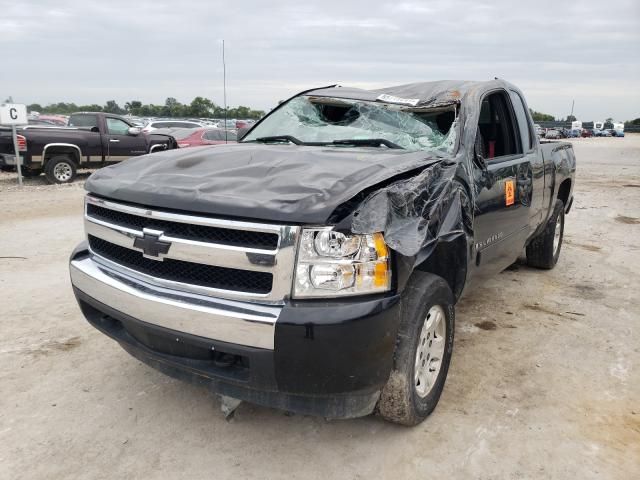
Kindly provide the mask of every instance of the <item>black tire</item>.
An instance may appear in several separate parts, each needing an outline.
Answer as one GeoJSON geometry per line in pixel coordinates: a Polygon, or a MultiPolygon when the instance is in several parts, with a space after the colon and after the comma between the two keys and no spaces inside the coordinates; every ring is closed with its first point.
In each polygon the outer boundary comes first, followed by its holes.
{"type": "Polygon", "coordinates": [[[533,267],[543,269],[552,269],[558,261],[562,246],[564,231],[564,221],[565,217],[564,210],[564,204],[562,200],[557,200],[552,214],[542,232],[532,239],[526,248],[527,264],[533,267]],[[556,237],[556,231],[558,227],[560,228],[557,246],[553,244],[556,237]]]}
{"type": "Polygon", "coordinates": [[[31,169],[23,168],[21,170],[23,177],[27,178],[31,178],[39,176],[43,171],[41,170],[43,169],[31,169]]]}
{"type": "MultiPolygon", "coordinates": [[[[409,426],[418,425],[435,409],[443,390],[449,367],[453,346],[455,317],[454,308],[454,297],[448,285],[442,278],[429,273],[415,271],[406,287],[401,303],[401,316],[394,358],[394,364],[388,381],[382,391],[377,407],[378,414],[388,421],[409,426]],[[445,343],[439,371],[430,387],[420,387],[415,378],[416,363],[420,352],[418,348],[421,343],[421,333],[428,316],[436,306],[441,306],[445,331],[441,341],[445,343]],[[418,388],[429,388],[420,395],[418,388]]],[[[426,365],[423,358],[422,365],[426,365]]]]}
{"type": "Polygon", "coordinates": [[[74,161],[71,157],[64,155],[59,155],[53,157],[48,160],[45,166],[45,173],[47,180],[51,183],[64,184],[73,182],[76,176],[77,167],[74,161]]]}

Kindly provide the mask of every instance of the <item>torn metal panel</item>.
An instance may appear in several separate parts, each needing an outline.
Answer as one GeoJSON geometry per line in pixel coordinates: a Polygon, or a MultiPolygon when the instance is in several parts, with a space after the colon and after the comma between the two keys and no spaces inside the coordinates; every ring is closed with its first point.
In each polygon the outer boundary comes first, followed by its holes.
{"type": "Polygon", "coordinates": [[[431,253],[439,241],[450,241],[470,231],[471,223],[468,216],[463,213],[463,207],[467,202],[460,197],[466,196],[462,187],[455,179],[458,168],[457,163],[441,162],[426,168],[419,174],[407,180],[398,181],[374,193],[364,200],[353,215],[352,228],[354,233],[384,232],[386,242],[394,250],[406,256],[414,256],[419,253],[423,259],[431,253]]]}

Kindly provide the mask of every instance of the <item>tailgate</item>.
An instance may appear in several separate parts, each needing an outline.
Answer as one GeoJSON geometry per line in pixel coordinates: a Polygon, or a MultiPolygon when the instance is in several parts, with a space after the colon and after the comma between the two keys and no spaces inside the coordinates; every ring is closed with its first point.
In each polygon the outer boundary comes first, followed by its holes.
{"type": "Polygon", "coordinates": [[[10,129],[0,128],[0,154],[14,154],[14,148],[13,144],[12,133],[10,129]]]}

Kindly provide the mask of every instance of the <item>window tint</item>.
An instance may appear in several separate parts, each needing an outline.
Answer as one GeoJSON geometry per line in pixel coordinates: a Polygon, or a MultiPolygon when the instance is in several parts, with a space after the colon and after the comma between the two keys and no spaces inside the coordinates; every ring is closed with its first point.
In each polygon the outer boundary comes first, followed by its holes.
{"type": "Polygon", "coordinates": [[[204,133],[203,137],[204,139],[212,141],[219,141],[220,139],[220,131],[214,130],[208,130],[204,133]]]}
{"type": "Polygon", "coordinates": [[[201,126],[199,125],[194,123],[188,122],[173,122],[171,126],[173,127],[182,128],[197,128],[201,126]]]}
{"type": "Polygon", "coordinates": [[[182,140],[189,137],[194,134],[194,130],[192,129],[178,129],[176,130],[172,130],[168,132],[167,133],[174,137],[177,140],[182,140]]]}
{"type": "Polygon", "coordinates": [[[522,138],[522,143],[528,150],[532,149],[534,145],[533,140],[533,131],[528,119],[525,106],[522,97],[517,92],[510,90],[509,92],[522,138]]]}
{"type": "MultiPolygon", "coordinates": [[[[211,130],[207,130],[204,135],[204,139],[212,141],[225,141],[225,131],[222,129],[213,129],[211,130]]],[[[227,132],[226,137],[227,141],[236,141],[237,138],[235,133],[231,132],[227,132]]]]}
{"type": "Polygon", "coordinates": [[[112,118],[106,118],[107,130],[109,134],[118,135],[124,135],[128,134],[129,125],[123,121],[118,119],[112,118]]]}
{"type": "Polygon", "coordinates": [[[154,128],[167,128],[172,126],[170,122],[155,122],[150,125],[154,128]]]}
{"type": "Polygon", "coordinates": [[[497,92],[490,95],[483,100],[479,120],[477,145],[478,153],[487,159],[491,159],[499,157],[522,153],[520,142],[515,133],[516,132],[509,101],[504,92],[497,92]]]}
{"type": "Polygon", "coordinates": [[[96,115],[88,114],[75,114],[70,117],[69,122],[69,126],[74,127],[97,127],[98,124],[96,115]]]}

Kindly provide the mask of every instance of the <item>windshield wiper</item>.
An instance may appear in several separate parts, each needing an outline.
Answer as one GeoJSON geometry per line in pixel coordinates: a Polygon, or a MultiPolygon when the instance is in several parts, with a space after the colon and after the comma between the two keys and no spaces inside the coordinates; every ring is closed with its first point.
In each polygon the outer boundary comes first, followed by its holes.
{"type": "Polygon", "coordinates": [[[376,139],[351,139],[335,140],[331,142],[304,142],[290,135],[275,135],[256,138],[255,140],[251,140],[259,143],[280,142],[288,142],[296,145],[311,146],[341,145],[352,146],[368,146],[379,147],[383,145],[392,149],[402,149],[403,147],[388,140],[380,138],[376,139]]]}
{"type": "Polygon", "coordinates": [[[259,137],[254,140],[257,142],[263,143],[274,142],[281,142],[285,141],[297,145],[304,145],[304,143],[298,139],[292,136],[288,135],[276,135],[272,136],[259,137]]]}
{"type": "Polygon", "coordinates": [[[370,146],[379,147],[383,145],[389,148],[394,149],[404,149],[401,146],[388,140],[380,138],[375,139],[353,139],[335,140],[331,143],[334,145],[342,145],[365,146],[370,146]]]}

